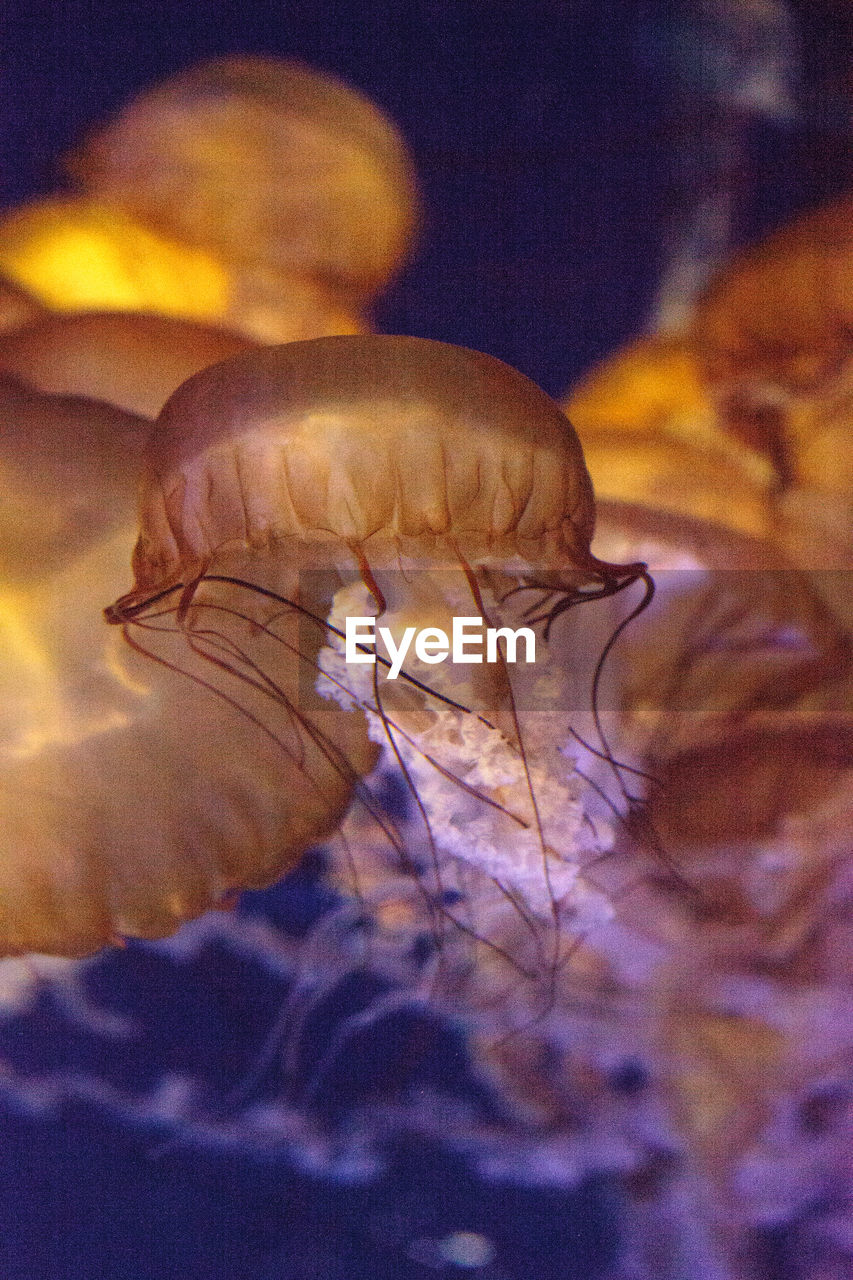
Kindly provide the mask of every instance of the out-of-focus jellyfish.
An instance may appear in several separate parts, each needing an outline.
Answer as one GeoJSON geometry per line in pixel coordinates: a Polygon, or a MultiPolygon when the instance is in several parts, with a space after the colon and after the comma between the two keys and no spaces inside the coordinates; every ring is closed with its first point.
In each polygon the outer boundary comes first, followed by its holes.
{"type": "Polygon", "coordinates": [[[0,275],[0,335],[13,331],[39,318],[45,310],[34,296],[6,277],[0,275]]]}
{"type": "Polygon", "coordinates": [[[572,392],[566,402],[566,412],[578,432],[597,497],[644,504],[658,510],[716,522],[723,526],[748,535],[766,536],[772,529],[773,468],[759,451],[733,441],[720,426],[713,401],[703,385],[696,357],[685,339],[659,336],[637,341],[596,367],[572,392]]]}
{"type": "Polygon", "coordinates": [[[735,259],[715,280],[697,309],[693,337],[704,377],[718,405],[722,425],[736,437],[764,453],[775,468],[780,493],[775,521],[780,535],[800,562],[814,569],[849,569],[853,544],[853,491],[851,413],[853,374],[853,197],[847,194],[799,219],[735,259]]]}
{"type": "Polygon", "coordinates": [[[213,326],[163,316],[118,312],[86,313],[46,317],[0,339],[0,370],[43,392],[56,395],[76,395],[101,400],[146,417],[155,418],[170,393],[195,372],[252,346],[241,336],[213,326]]]}
{"type": "Polygon", "coordinates": [[[0,224],[0,264],[8,276],[31,292],[47,309],[60,311],[97,310],[144,311],[216,323],[227,311],[229,288],[226,270],[209,251],[180,244],[144,226],[119,210],[110,209],[84,196],[53,197],[8,211],[0,224]]]}
{"type": "Polygon", "coordinates": [[[267,667],[281,692],[279,704],[247,687],[237,706],[225,690],[217,698],[218,672],[183,652],[151,663],[104,623],[102,609],[124,578],[135,531],[134,492],[146,422],[101,403],[44,396],[9,382],[2,385],[0,561],[3,583],[0,629],[0,821],[3,832],[3,871],[0,880],[0,952],[83,954],[126,935],[161,936],[243,886],[268,884],[334,825],[349,800],[356,776],[372,764],[373,752],[358,718],[330,705],[308,718],[297,713],[298,663],[277,644],[267,667]]]}
{"type": "MultiPolygon", "coordinates": [[[[739,392],[755,396],[764,390],[771,399],[807,394],[835,371],[850,351],[853,320],[853,196],[847,194],[791,223],[738,257],[716,278],[697,308],[693,334],[706,376],[721,397],[731,396],[728,421],[748,432],[739,410],[749,410],[735,398],[739,392]]],[[[755,424],[751,433],[754,443],[763,444],[773,423],[755,424]]]]}
{"type": "Polygon", "coordinates": [[[853,1188],[849,1155],[853,1123],[853,992],[850,981],[853,802],[853,729],[848,708],[845,717],[818,716],[733,736],[716,746],[698,748],[672,762],[651,805],[651,819],[695,884],[726,907],[678,928],[671,908],[647,891],[629,901],[622,925],[644,928],[651,918],[666,941],[665,957],[647,991],[654,1067],[664,1082],[685,1167],[647,1218],[643,1249],[653,1272],[655,1258],[678,1258],[686,1275],[684,1209],[676,1210],[678,1181],[691,1218],[704,1223],[720,1275],[767,1275],[760,1262],[761,1232],[799,1234],[802,1251],[790,1274],[847,1276],[853,1255],[848,1226],[853,1188]]]}
{"type": "Polygon", "coordinates": [[[370,732],[406,782],[417,821],[401,835],[371,815],[366,828],[439,934],[449,921],[488,947],[489,920],[454,912],[453,902],[466,900],[465,877],[480,878],[493,907],[511,907],[527,931],[528,956],[516,959],[542,994],[563,939],[556,922],[607,913],[609,907],[582,874],[613,836],[605,819],[598,828],[583,808],[583,779],[560,747],[570,742],[574,710],[588,718],[598,652],[564,668],[551,656],[546,634],[565,611],[644,577],[644,565],[607,565],[588,551],[595,510],[577,438],[555,404],[523,376],[481,353],[412,338],[342,337],[264,350],[225,362],[191,379],[168,402],[149,441],[142,504],[142,531],[133,557],[137,584],[110,613],[133,642],[153,645],[168,618],[176,641],[243,683],[272,689],[254,651],[255,637],[281,644],[295,627],[322,694],[367,714],[370,732]],[[526,627],[534,653],[523,636],[459,662],[437,662],[435,641],[454,634],[460,616],[472,628],[526,627]],[[344,642],[349,618],[384,629],[389,652],[423,632],[399,673],[380,647],[378,662],[360,661],[344,642]]]}
{"type": "Polygon", "coordinates": [[[828,711],[845,702],[850,653],[842,628],[806,574],[797,571],[781,549],[769,540],[750,537],[708,522],[655,510],[639,503],[599,502],[595,548],[603,557],[642,555],[653,568],[658,586],[656,601],[621,641],[611,661],[615,713],[620,727],[653,773],[662,761],[689,747],[725,740],[751,726],[779,722],[780,715],[808,706],[828,711]]]}
{"type": "Polygon", "coordinates": [[[82,198],[30,206],[7,219],[0,230],[0,265],[53,306],[155,310],[225,323],[263,341],[277,342],[362,330],[371,299],[396,270],[408,250],[416,217],[412,167],[397,131],[375,106],[338,80],[297,64],[249,56],[221,59],[192,68],[141,94],[75,152],[68,165],[84,192],[82,198]],[[170,280],[179,266],[183,279],[170,280]]]}
{"type": "Polygon", "coordinates": [[[831,395],[851,358],[853,309],[853,197],[846,195],[787,226],[738,257],[716,278],[699,305],[692,330],[704,377],[720,405],[723,423],[731,431],[768,455],[788,485],[799,482],[798,453],[808,445],[810,407],[831,395]]]}

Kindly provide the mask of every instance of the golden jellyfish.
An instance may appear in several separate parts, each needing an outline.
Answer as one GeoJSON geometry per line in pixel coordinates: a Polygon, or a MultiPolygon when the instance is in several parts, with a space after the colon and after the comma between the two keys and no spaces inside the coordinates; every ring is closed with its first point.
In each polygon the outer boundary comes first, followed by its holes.
{"type": "Polygon", "coordinates": [[[853,316],[853,196],[848,193],[802,217],[736,257],[712,283],[697,307],[692,333],[704,376],[720,404],[724,424],[736,435],[765,452],[777,468],[783,483],[798,483],[798,452],[808,432],[809,403],[826,398],[851,355],[851,328],[853,316]]]}
{"type": "Polygon", "coordinates": [[[135,486],[147,422],[105,404],[40,394],[10,381],[0,384],[0,482],[3,490],[0,560],[3,588],[0,611],[0,822],[3,832],[3,869],[0,878],[0,952],[82,955],[125,936],[163,936],[241,887],[267,885],[336,824],[348,802],[358,774],[370,769],[374,753],[357,718],[331,706],[301,717],[296,705],[297,664],[278,648],[271,658],[281,702],[244,689],[239,708],[221,691],[215,670],[196,671],[192,653],[152,664],[103,622],[102,609],[124,578],[135,532],[135,486]]]}
{"type": "Polygon", "coordinates": [[[0,227],[0,263],[8,274],[58,308],[146,310],[223,323],[262,341],[281,342],[363,330],[372,297],[386,284],[407,254],[416,219],[416,197],[409,156],[393,125],[368,100],[333,77],[275,58],[245,56],[220,59],[188,69],[142,93],[86,141],[68,163],[82,191],[76,198],[48,200],[13,212],[0,227]]]}
{"type": "Polygon", "coordinates": [[[807,574],[799,571],[774,541],[752,537],[716,524],[636,504],[606,500],[599,503],[595,548],[603,557],[643,557],[653,570],[657,586],[656,601],[622,639],[611,663],[613,716],[624,739],[656,775],[661,763],[686,750],[727,740],[749,727],[769,727],[807,707],[828,711],[845,705],[851,651],[843,629],[807,574]]]}
{"type": "Polygon", "coordinates": [[[127,312],[85,312],[74,315],[51,315],[0,338],[0,371],[48,394],[86,396],[146,417],[155,417],[172,391],[197,371],[253,346],[246,338],[216,327],[170,317],[127,312]]]}
{"type": "Polygon", "coordinates": [[[718,406],[720,422],[731,436],[764,453],[776,472],[773,533],[798,563],[822,579],[822,589],[851,626],[846,590],[836,570],[848,571],[853,560],[853,343],[850,336],[853,311],[853,200],[849,193],[802,217],[739,256],[716,278],[699,304],[693,328],[693,339],[706,385],[718,406]]]}
{"type": "Polygon", "coordinates": [[[658,336],[638,340],[597,366],[575,387],[566,402],[566,411],[579,435],[597,496],[713,522],[747,535],[766,537],[772,528],[772,500],[775,478],[771,464],[760,452],[732,440],[721,428],[713,402],[702,384],[699,365],[689,344],[682,338],[658,336]]]}
{"type": "Polygon", "coordinates": [[[99,310],[146,311],[216,324],[227,310],[229,291],[227,273],[210,252],[180,244],[144,226],[119,210],[110,209],[84,196],[51,197],[8,211],[0,223],[0,265],[9,277],[32,293],[49,311],[99,310]]]}
{"type": "Polygon", "coordinates": [[[698,307],[693,332],[709,379],[713,385],[747,382],[792,393],[807,391],[828,375],[849,352],[853,305],[853,195],[848,193],[796,220],[735,258],[712,283],[698,307]]]}
{"type": "Polygon", "coordinates": [[[471,875],[487,883],[496,902],[516,902],[544,968],[542,932],[553,931],[556,920],[608,910],[584,880],[582,865],[610,836],[587,819],[581,798],[582,780],[557,742],[568,739],[574,698],[589,700],[595,662],[576,677],[581,695],[566,687],[567,673],[549,659],[546,631],[567,611],[641,580],[651,593],[644,566],[604,564],[588,551],[594,516],[592,493],[576,436],[556,405],[521,374],[480,353],[417,338],[336,337],[257,351],[213,367],[189,380],[167,403],[148,442],[141,508],[142,529],[134,554],[135,586],[109,613],[131,642],[155,650],[164,635],[232,676],[237,698],[245,682],[267,688],[268,677],[254,652],[257,639],[300,645],[321,694],[364,713],[372,736],[404,779],[419,817],[415,836],[373,820],[371,841],[440,931],[446,914],[459,925],[446,896],[471,875]],[[447,661],[461,619],[479,656],[447,661]],[[361,643],[351,623],[375,639],[361,643]]]}

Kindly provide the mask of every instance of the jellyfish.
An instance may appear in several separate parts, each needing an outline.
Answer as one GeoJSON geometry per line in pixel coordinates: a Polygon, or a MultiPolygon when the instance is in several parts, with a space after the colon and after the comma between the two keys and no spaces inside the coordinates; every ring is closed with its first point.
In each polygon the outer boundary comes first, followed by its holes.
{"type": "Polygon", "coordinates": [[[151,314],[112,312],[86,312],[73,315],[50,315],[0,339],[0,370],[43,392],[56,395],[76,395],[101,400],[145,417],[155,418],[171,392],[196,371],[253,346],[245,337],[213,326],[151,314]]]}
{"type": "MultiPolygon", "coordinates": [[[[557,921],[606,913],[608,905],[584,878],[583,867],[611,837],[605,819],[597,826],[583,810],[581,779],[558,744],[569,739],[574,706],[591,700],[597,653],[569,689],[570,674],[549,658],[546,632],[575,606],[640,581],[650,590],[642,564],[612,565],[590,555],[593,499],[577,438],[556,405],[521,374],[482,354],[427,340],[360,336],[331,338],[257,351],[219,364],[187,381],[166,404],[149,441],[142,491],[141,532],[134,554],[135,584],[109,614],[134,644],[154,645],[168,618],[175,638],[235,681],[267,687],[253,640],[290,635],[315,666],[317,692],[365,715],[370,733],[405,783],[416,817],[402,834],[361,795],[354,808],[368,815],[359,834],[346,836],[364,892],[383,862],[402,893],[401,919],[415,902],[419,929],[425,912],[438,939],[448,920],[476,944],[489,930],[453,912],[452,901],[468,899],[466,876],[480,877],[495,908],[509,903],[524,923],[543,972],[556,963],[541,935],[561,946],[557,921]],[[438,663],[433,642],[453,633],[459,617],[470,630],[496,632],[493,656],[438,663]],[[357,642],[353,661],[346,636],[352,619],[380,636],[372,664],[357,642]],[[539,628],[540,658],[535,658],[515,633],[539,628]]],[[[546,982],[531,959],[530,981],[546,982]]]]}
{"type": "Polygon", "coordinates": [[[850,334],[851,313],[850,282],[853,275],[853,238],[850,231],[853,200],[848,193],[800,218],[739,255],[718,274],[699,303],[693,326],[693,338],[706,381],[720,404],[723,424],[735,435],[763,450],[779,470],[784,483],[797,484],[799,447],[808,428],[799,421],[815,398],[823,399],[842,374],[851,353],[850,334]]]}
{"type": "Polygon", "coordinates": [[[657,601],[623,639],[611,662],[620,732],[634,740],[646,765],[655,771],[659,763],[685,749],[730,739],[750,724],[781,723],[788,714],[795,719],[806,707],[829,712],[844,707],[850,668],[850,646],[844,629],[808,574],[798,569],[774,541],[745,535],[710,522],[619,501],[599,502],[596,547],[602,556],[642,555],[653,567],[657,584],[657,601]]]}
{"type": "Polygon", "coordinates": [[[753,383],[758,390],[790,395],[810,389],[834,370],[849,351],[851,309],[849,286],[853,264],[853,242],[850,229],[853,218],[853,198],[847,193],[803,216],[736,257],[712,283],[698,306],[693,331],[710,384],[734,392],[741,383],[753,383]]]}
{"type": "Polygon", "coordinates": [[[299,665],[278,647],[269,666],[282,692],[282,703],[270,710],[266,699],[246,690],[238,707],[218,690],[215,671],[195,672],[191,654],[153,663],[120,639],[103,621],[102,608],[124,579],[135,532],[135,487],[147,422],[103,403],[44,395],[6,380],[0,386],[2,418],[0,556],[3,590],[0,611],[0,807],[4,856],[0,888],[0,953],[82,955],[129,936],[163,936],[212,905],[228,905],[237,889],[270,883],[339,820],[359,775],[372,766],[374,751],[358,718],[330,705],[303,716],[295,708],[299,665]]]}
{"type": "Polygon", "coordinates": [[[761,452],[726,435],[718,420],[715,406],[703,384],[699,362],[689,342],[683,338],[655,336],[631,344],[592,370],[568,396],[565,407],[579,435],[598,497],[636,503],[655,509],[714,522],[749,536],[767,537],[772,529],[772,497],[775,480],[773,468],[761,452]]]}
{"type": "Polygon", "coordinates": [[[363,330],[373,296],[389,281],[408,251],[416,219],[416,200],[409,156],[396,131],[377,108],[338,80],[292,62],[249,56],[220,59],[186,70],[140,95],[86,141],[68,161],[81,196],[35,204],[10,215],[0,230],[0,260],[9,274],[57,306],[158,310],[195,319],[217,320],[262,341],[278,342],[363,330]]]}
{"type": "Polygon", "coordinates": [[[715,279],[699,304],[693,327],[693,340],[704,380],[719,409],[720,423],[733,437],[762,452],[772,464],[776,477],[772,521],[776,536],[799,564],[823,577],[824,594],[835,599],[843,613],[847,594],[837,571],[850,569],[853,534],[850,415],[853,354],[850,338],[850,284],[853,271],[852,204],[849,192],[800,218],[736,258],[715,279]]]}
{"type": "Polygon", "coordinates": [[[0,265],[11,281],[30,292],[50,312],[107,310],[151,312],[214,324],[222,318],[228,306],[229,287],[226,271],[211,252],[181,244],[142,225],[119,210],[108,209],[85,196],[62,195],[8,210],[0,225],[0,265]]]}

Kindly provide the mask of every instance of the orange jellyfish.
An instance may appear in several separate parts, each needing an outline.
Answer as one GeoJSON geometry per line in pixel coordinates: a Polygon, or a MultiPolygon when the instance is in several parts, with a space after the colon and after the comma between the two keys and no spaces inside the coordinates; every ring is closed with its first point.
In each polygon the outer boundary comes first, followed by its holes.
{"type": "Polygon", "coordinates": [[[625,638],[615,656],[614,667],[622,666],[622,697],[645,706],[650,730],[658,717],[669,727],[660,741],[671,752],[680,736],[673,728],[679,716],[686,727],[692,723],[694,742],[725,736],[751,717],[778,716],[782,708],[800,706],[804,697],[825,708],[842,703],[844,695],[835,689],[850,671],[850,647],[842,626],[806,571],[799,570],[774,540],[751,537],[707,522],[652,509],[642,504],[600,502],[596,547],[603,555],[643,554],[653,566],[659,581],[659,601],[625,638]]]}
{"type": "Polygon", "coordinates": [[[739,390],[791,396],[811,389],[834,371],[850,350],[850,327],[853,320],[853,232],[853,197],[849,192],[825,206],[810,212],[735,258],[712,283],[698,307],[692,332],[710,384],[732,395],[739,390]]]}
{"type": "Polygon", "coordinates": [[[253,346],[245,337],[209,325],[152,314],[113,312],[85,312],[74,315],[50,315],[0,338],[0,370],[47,394],[87,396],[146,417],[155,418],[170,393],[194,372],[253,346]]]}
{"type": "Polygon", "coordinates": [[[523,376],[481,353],[413,338],[338,337],[257,351],[225,362],[192,378],[167,402],[148,444],[142,498],[142,530],[134,553],[135,587],[109,613],[133,644],[155,650],[168,624],[172,641],[232,676],[236,698],[245,682],[266,689],[268,679],[254,653],[255,638],[302,645],[321,693],[366,714],[371,734],[406,780],[419,816],[416,844],[375,822],[373,837],[438,923],[451,910],[445,893],[478,874],[502,903],[516,901],[544,969],[542,923],[608,910],[584,880],[581,866],[610,836],[605,822],[598,830],[583,811],[581,777],[556,744],[567,739],[577,697],[589,701],[596,656],[573,692],[548,652],[547,634],[555,620],[583,601],[612,594],[645,576],[644,566],[606,564],[588,551],[594,516],[592,495],[577,439],[556,405],[523,376]],[[439,651],[461,617],[480,656],[445,662],[439,651]],[[380,637],[387,651],[344,642],[353,619],[380,637]],[[539,657],[515,632],[539,630],[539,657]],[[496,632],[490,655],[485,631],[496,632]]]}
{"type": "Polygon", "coordinates": [[[335,824],[347,804],[358,775],[371,767],[374,752],[357,717],[329,705],[302,716],[297,709],[298,663],[279,647],[268,657],[282,700],[271,709],[268,698],[243,689],[239,707],[218,691],[218,675],[208,662],[200,674],[190,653],[154,664],[129,647],[103,622],[102,609],[124,578],[135,532],[134,495],[146,422],[98,402],[40,395],[10,381],[0,385],[0,483],[4,491],[0,527],[0,825],[3,831],[3,870],[0,876],[0,952],[7,955],[35,951],[78,956],[125,936],[162,936],[239,888],[269,883],[335,824]]]}
{"type": "Polygon", "coordinates": [[[566,402],[566,411],[578,432],[597,497],[644,504],[649,507],[716,523],[751,536],[766,536],[772,531],[772,497],[775,479],[772,467],[762,453],[730,438],[719,423],[715,406],[701,380],[700,366],[690,345],[684,339],[658,336],[639,340],[598,365],[572,391],[566,402]]]}
{"type": "MultiPolygon", "coordinates": [[[[764,452],[775,469],[778,494],[773,519],[776,534],[799,563],[813,570],[850,569],[853,532],[851,405],[853,380],[853,344],[850,337],[853,314],[853,197],[848,193],[801,218],[739,256],[717,277],[698,306],[692,334],[706,383],[719,406],[721,422],[729,432],[764,452]]],[[[826,580],[826,594],[846,595],[831,574],[826,580]]]]}
{"type": "Polygon", "coordinates": [[[56,308],[151,310],[222,323],[263,341],[279,342],[362,330],[373,295],[389,281],[408,251],[416,218],[416,200],[409,157],[393,125],[368,101],[336,79],[303,66],[270,58],[245,56],[216,60],[185,71],[145,92],[87,140],[68,162],[83,194],[66,200],[50,200],[16,211],[0,226],[0,266],[56,308]]]}
{"type": "Polygon", "coordinates": [[[853,317],[853,197],[849,193],[795,221],[737,257],[715,278],[698,307],[693,326],[693,338],[705,378],[720,404],[723,424],[736,435],[764,451],[778,469],[783,485],[801,483],[799,453],[814,433],[814,411],[828,398],[838,397],[837,384],[851,358],[850,334],[853,317]]]}

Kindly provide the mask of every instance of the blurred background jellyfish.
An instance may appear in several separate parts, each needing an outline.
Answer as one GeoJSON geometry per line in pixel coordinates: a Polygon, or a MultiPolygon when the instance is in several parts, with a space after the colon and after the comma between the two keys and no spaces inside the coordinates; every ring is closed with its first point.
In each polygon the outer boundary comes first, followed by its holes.
{"type": "Polygon", "coordinates": [[[60,396],[81,396],[108,403],[150,419],[156,417],[171,392],[194,373],[254,345],[247,338],[217,326],[152,314],[125,312],[84,312],[72,315],[46,315],[0,338],[0,371],[40,392],[60,396]]]}
{"type": "Polygon", "coordinates": [[[410,161],[396,130],[375,106],[335,78],[276,58],[222,58],[193,68],[143,93],[76,151],[68,164],[80,193],[20,208],[5,219],[0,236],[0,262],[11,276],[57,309],[147,310],[224,324],[267,342],[359,331],[368,324],[370,302],[406,258],[416,219],[416,199],[410,161]]]}
{"type": "Polygon", "coordinates": [[[697,360],[716,404],[722,428],[767,457],[773,466],[777,503],[776,522],[793,555],[812,569],[849,569],[853,542],[853,476],[851,472],[851,314],[853,302],[853,199],[847,192],[738,256],[712,283],[697,308],[693,329],[697,360]]]}
{"type": "MultiPolygon", "coordinates": [[[[162,936],[240,887],[268,883],[332,826],[346,806],[357,773],[369,767],[373,753],[356,718],[333,708],[309,721],[253,707],[249,691],[239,713],[225,697],[215,698],[216,673],[194,674],[191,661],[148,663],[104,626],[100,610],[123,577],[134,536],[133,493],[145,422],[102,404],[44,396],[4,383],[1,473],[3,480],[3,721],[0,799],[4,837],[4,867],[0,895],[0,945],[7,955],[33,951],[79,956],[124,936],[162,936]]],[[[282,689],[298,684],[297,664],[279,649],[274,671],[282,689]]]]}
{"type": "Polygon", "coordinates": [[[578,431],[597,496],[711,521],[747,535],[767,537],[772,523],[770,498],[774,479],[771,465],[758,451],[730,438],[719,423],[710,394],[703,383],[694,351],[682,338],[658,335],[637,341],[594,368],[566,399],[565,410],[578,431]]]}

